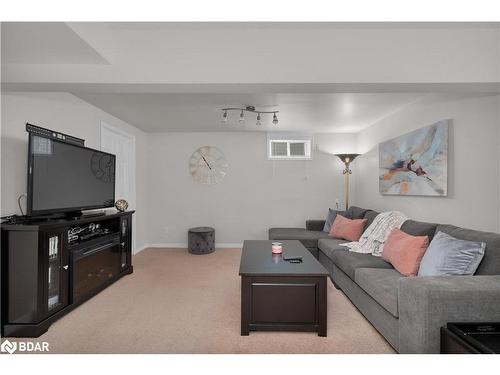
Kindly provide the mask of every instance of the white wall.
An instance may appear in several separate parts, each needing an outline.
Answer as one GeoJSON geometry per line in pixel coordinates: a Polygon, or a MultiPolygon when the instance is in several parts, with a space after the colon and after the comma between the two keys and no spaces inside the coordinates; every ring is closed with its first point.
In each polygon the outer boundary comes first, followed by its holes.
{"type": "MultiPolygon", "coordinates": [[[[266,239],[269,227],[303,227],[307,218],[325,218],[328,206],[334,206],[336,197],[343,202],[343,187],[342,166],[338,158],[325,152],[314,150],[314,161],[268,161],[266,151],[266,133],[243,133],[213,132],[208,133],[174,133],[148,134],[148,161],[149,225],[148,237],[151,244],[165,244],[182,245],[186,243],[188,228],[196,226],[213,226],[216,230],[216,243],[229,245],[241,243],[245,239],[266,239]],[[221,149],[229,163],[229,173],[220,184],[208,186],[194,182],[188,170],[188,159],[199,146],[212,145],[221,149]]],[[[355,144],[355,136],[351,134],[331,134],[314,137],[319,149],[331,152],[342,152],[355,144]]]]}
{"type": "MultiPolygon", "coordinates": [[[[26,122],[67,133],[85,139],[88,147],[100,149],[100,125],[103,121],[135,136],[137,157],[136,166],[136,213],[134,219],[136,223],[136,240],[137,248],[141,249],[146,242],[147,219],[145,210],[147,195],[144,191],[146,183],[144,163],[146,144],[146,135],[142,131],[67,93],[2,93],[1,136],[1,215],[20,214],[17,204],[17,197],[26,192],[27,143],[28,137],[24,127],[26,122]]],[[[25,198],[21,203],[25,211],[25,198]]]]}
{"type": "Polygon", "coordinates": [[[457,95],[433,95],[424,101],[410,106],[382,120],[357,134],[358,150],[364,154],[355,161],[354,172],[358,178],[355,187],[355,204],[379,210],[400,210],[413,219],[452,224],[482,230],[499,232],[500,228],[500,166],[498,97],[488,96],[468,98],[457,95]],[[448,173],[448,197],[383,196],[379,193],[378,180],[378,143],[444,119],[452,119],[449,142],[448,173]]]}
{"type": "MultiPolygon", "coordinates": [[[[497,96],[496,111],[497,126],[498,132],[498,144],[497,146],[499,158],[500,158],[500,95],[497,96]]],[[[500,51],[498,51],[497,54],[497,71],[498,69],[497,78],[498,76],[497,82],[500,82],[500,51]]],[[[499,180],[498,193],[497,192],[498,200],[498,207],[499,217],[500,215],[500,182],[499,180]]],[[[500,27],[499,25],[497,36],[498,34],[498,38],[500,41],[500,27]]],[[[500,222],[497,231],[500,232],[500,222]]],[[[500,175],[500,162],[499,164],[499,177],[500,175]]]]}
{"type": "Polygon", "coordinates": [[[334,206],[337,198],[343,203],[343,188],[342,163],[331,154],[357,150],[365,153],[352,164],[351,203],[379,210],[397,209],[418,220],[444,222],[485,230],[499,231],[500,227],[500,150],[499,97],[488,96],[470,98],[446,95],[432,95],[424,101],[412,105],[380,121],[359,134],[315,134],[314,161],[268,161],[266,157],[266,133],[178,133],[146,134],[69,94],[61,93],[4,93],[2,97],[2,171],[1,193],[2,215],[18,213],[16,197],[26,190],[26,142],[25,123],[29,122],[83,137],[89,146],[100,148],[100,121],[105,122],[136,135],[137,160],[136,165],[137,192],[136,235],[139,250],[147,244],[185,245],[188,227],[209,225],[216,227],[216,241],[220,244],[239,244],[245,239],[267,238],[267,229],[274,226],[303,226],[307,218],[324,218],[327,208],[334,206]],[[447,198],[381,196],[378,189],[378,143],[443,119],[453,119],[450,135],[449,178],[449,194],[447,198]],[[225,154],[230,166],[229,174],[220,184],[209,186],[200,185],[193,181],[188,171],[188,161],[194,149],[207,144],[219,147],[225,154]]]}

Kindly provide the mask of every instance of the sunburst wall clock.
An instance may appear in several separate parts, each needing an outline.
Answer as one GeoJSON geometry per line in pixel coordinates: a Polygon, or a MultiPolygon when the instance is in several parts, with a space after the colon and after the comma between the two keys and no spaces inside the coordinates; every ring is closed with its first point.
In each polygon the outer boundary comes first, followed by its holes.
{"type": "Polygon", "coordinates": [[[189,160],[189,172],[195,181],[202,184],[210,185],[219,183],[226,175],[229,167],[225,157],[221,150],[213,146],[203,146],[194,151],[189,160]]]}

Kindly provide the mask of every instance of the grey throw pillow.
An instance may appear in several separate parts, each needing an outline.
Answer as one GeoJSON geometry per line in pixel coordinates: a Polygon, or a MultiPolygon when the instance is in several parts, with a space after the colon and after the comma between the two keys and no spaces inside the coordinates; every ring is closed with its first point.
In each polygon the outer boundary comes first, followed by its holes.
{"type": "Polygon", "coordinates": [[[329,208],[328,214],[323,230],[324,232],[329,233],[331,229],[331,227],[337,215],[337,214],[341,214],[342,216],[346,217],[346,212],[344,211],[339,211],[329,208]]]}
{"type": "Polygon", "coordinates": [[[443,232],[439,231],[432,240],[422,259],[418,273],[418,276],[466,275],[473,275],[476,271],[484,255],[486,244],[483,242],[476,242],[457,239],[443,232]]]}

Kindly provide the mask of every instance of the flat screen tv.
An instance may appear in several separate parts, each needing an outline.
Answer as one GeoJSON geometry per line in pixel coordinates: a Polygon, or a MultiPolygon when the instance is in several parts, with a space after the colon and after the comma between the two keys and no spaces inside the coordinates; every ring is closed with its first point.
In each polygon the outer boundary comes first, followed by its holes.
{"type": "Polygon", "coordinates": [[[30,133],[29,138],[28,165],[28,182],[27,215],[32,216],[48,215],[57,213],[78,212],[85,210],[113,207],[115,198],[115,169],[116,159],[114,155],[97,150],[56,140],[30,133]]]}

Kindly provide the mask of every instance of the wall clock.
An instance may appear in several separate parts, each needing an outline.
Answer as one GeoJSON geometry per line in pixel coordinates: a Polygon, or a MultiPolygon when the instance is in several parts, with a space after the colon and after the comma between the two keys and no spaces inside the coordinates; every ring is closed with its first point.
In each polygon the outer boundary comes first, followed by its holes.
{"type": "Polygon", "coordinates": [[[202,184],[215,184],[221,181],[227,173],[228,169],[228,164],[223,153],[217,147],[211,146],[204,146],[197,149],[192,155],[189,161],[189,171],[194,180],[202,184]]]}
{"type": "Polygon", "coordinates": [[[104,182],[110,182],[114,177],[114,159],[111,155],[100,153],[93,153],[91,157],[91,170],[95,177],[104,182]]]}

